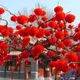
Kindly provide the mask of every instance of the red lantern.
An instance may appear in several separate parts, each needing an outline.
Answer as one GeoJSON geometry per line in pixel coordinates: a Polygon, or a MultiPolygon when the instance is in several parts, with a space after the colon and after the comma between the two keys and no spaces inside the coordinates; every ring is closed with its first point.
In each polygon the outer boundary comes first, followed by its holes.
{"type": "Polygon", "coordinates": [[[63,42],[59,42],[58,47],[60,48],[64,48],[65,46],[63,42]]]}
{"type": "Polygon", "coordinates": [[[47,13],[45,11],[40,8],[36,8],[34,11],[35,14],[39,16],[43,16],[47,13]]]}
{"type": "Polygon", "coordinates": [[[17,22],[15,21],[17,21],[17,17],[14,15],[12,16],[11,17],[11,21],[17,22]]]}
{"type": "Polygon", "coordinates": [[[47,16],[43,16],[42,19],[43,21],[47,21],[48,20],[47,16]]]}
{"type": "Polygon", "coordinates": [[[18,28],[18,30],[22,28],[22,26],[21,25],[17,25],[16,28],[17,30],[18,28]]]}
{"type": "Polygon", "coordinates": [[[77,45],[75,49],[77,52],[80,52],[80,45],[77,45]]]}
{"type": "Polygon", "coordinates": [[[70,61],[77,62],[78,61],[78,57],[77,57],[76,53],[75,53],[72,51],[67,53],[65,58],[69,60],[70,61]]]}
{"type": "Polygon", "coordinates": [[[22,58],[28,58],[30,55],[30,53],[26,50],[24,50],[21,54],[22,58]]]}
{"type": "Polygon", "coordinates": [[[48,51],[50,52],[47,52],[47,56],[49,56],[51,58],[56,54],[52,51],[48,51]]]}
{"type": "Polygon", "coordinates": [[[30,41],[30,38],[28,37],[24,37],[22,41],[22,45],[24,48],[27,47],[30,41]]]}
{"type": "Polygon", "coordinates": [[[63,41],[65,46],[67,47],[71,47],[72,45],[72,40],[68,39],[66,39],[63,41]]]}
{"type": "Polygon", "coordinates": [[[44,29],[39,29],[39,32],[36,37],[39,38],[44,37],[45,33],[44,34],[44,29]]]}
{"type": "Polygon", "coordinates": [[[0,8],[0,14],[3,14],[5,11],[3,8],[0,8]]]}
{"type": "Polygon", "coordinates": [[[53,32],[50,30],[45,30],[45,35],[46,37],[51,36],[49,35],[53,32]]]}
{"type": "Polygon", "coordinates": [[[28,59],[24,59],[24,63],[26,64],[30,62],[28,59]]]}
{"type": "Polygon", "coordinates": [[[60,21],[65,19],[65,13],[63,12],[59,12],[57,13],[56,14],[56,20],[60,21]]]}
{"type": "Polygon", "coordinates": [[[39,29],[37,27],[33,26],[31,26],[29,30],[29,35],[32,36],[37,36],[39,32],[39,29]]]}
{"type": "Polygon", "coordinates": [[[30,22],[34,22],[37,18],[38,17],[34,14],[31,14],[29,17],[28,21],[30,22]]]}
{"type": "Polygon", "coordinates": [[[28,17],[24,15],[21,15],[17,17],[17,21],[19,24],[23,24],[27,23],[28,19],[28,17]]]}
{"type": "Polygon", "coordinates": [[[57,38],[55,37],[51,37],[49,40],[50,44],[52,44],[52,45],[56,43],[57,42],[57,38]]]}
{"type": "Polygon", "coordinates": [[[44,47],[40,44],[36,45],[36,46],[32,48],[32,54],[34,57],[38,57],[40,54],[41,53],[44,51],[44,47]]]}
{"type": "Polygon", "coordinates": [[[80,31],[78,31],[78,33],[77,31],[73,37],[74,41],[76,41],[80,40],[80,31]]]}
{"type": "Polygon", "coordinates": [[[62,12],[63,11],[63,7],[61,6],[56,6],[54,9],[54,10],[57,14],[57,12],[62,12]]]}
{"type": "Polygon", "coordinates": [[[16,66],[19,67],[21,66],[21,63],[20,62],[16,62],[16,66]]]}
{"type": "Polygon", "coordinates": [[[21,58],[18,56],[17,58],[16,56],[16,61],[20,61],[21,58]]]}
{"type": "Polygon", "coordinates": [[[65,21],[69,23],[70,23],[74,22],[75,18],[76,17],[72,14],[67,14],[65,18],[65,21]]]}
{"type": "Polygon", "coordinates": [[[58,24],[54,21],[50,21],[48,25],[49,26],[52,28],[56,28],[54,27],[58,24]]]}
{"type": "Polygon", "coordinates": [[[12,56],[10,55],[6,55],[5,58],[5,60],[11,60],[12,58],[12,56]]]}
{"type": "Polygon", "coordinates": [[[61,39],[65,38],[64,37],[64,32],[62,31],[57,32],[55,34],[56,38],[61,39]]]}
{"type": "Polygon", "coordinates": [[[55,64],[56,70],[57,70],[65,72],[67,68],[67,61],[63,59],[60,59],[56,61],[56,66],[55,64]]]}
{"type": "Polygon", "coordinates": [[[7,44],[3,42],[0,44],[0,48],[2,51],[6,51],[8,48],[8,44],[7,44]]]}

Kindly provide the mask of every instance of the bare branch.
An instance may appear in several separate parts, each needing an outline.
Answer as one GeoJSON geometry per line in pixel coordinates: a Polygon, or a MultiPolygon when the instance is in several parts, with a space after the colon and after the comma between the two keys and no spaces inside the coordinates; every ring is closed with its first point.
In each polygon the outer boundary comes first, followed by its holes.
{"type": "Polygon", "coordinates": [[[5,6],[1,5],[0,6],[2,7],[6,10],[5,11],[9,12],[11,15],[15,15],[16,17],[16,15],[9,11],[5,6]]]}
{"type": "Polygon", "coordinates": [[[0,18],[0,20],[7,22],[6,23],[6,27],[8,25],[8,21],[4,19],[0,18]]]}

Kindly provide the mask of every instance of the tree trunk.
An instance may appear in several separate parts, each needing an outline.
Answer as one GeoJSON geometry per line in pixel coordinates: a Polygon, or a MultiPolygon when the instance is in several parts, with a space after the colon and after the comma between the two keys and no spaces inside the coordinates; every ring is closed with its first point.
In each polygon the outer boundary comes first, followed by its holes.
{"type": "Polygon", "coordinates": [[[55,75],[55,80],[58,80],[58,77],[56,72],[55,75]]]}
{"type": "Polygon", "coordinates": [[[51,73],[50,68],[45,68],[44,71],[44,80],[52,80],[51,77],[51,73]]]}

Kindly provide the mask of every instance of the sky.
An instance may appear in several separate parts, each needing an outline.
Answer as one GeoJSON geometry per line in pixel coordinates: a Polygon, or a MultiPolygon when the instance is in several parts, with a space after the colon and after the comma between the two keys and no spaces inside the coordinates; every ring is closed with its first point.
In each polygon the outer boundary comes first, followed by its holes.
{"type": "MultiPolygon", "coordinates": [[[[21,10],[26,9],[27,9],[28,12],[33,9],[34,9],[37,4],[40,3],[38,4],[42,5],[48,9],[52,11],[53,11],[53,10],[57,5],[59,1],[59,5],[62,6],[63,6],[64,10],[64,12],[67,12],[72,11],[70,12],[76,16],[76,19],[74,23],[75,24],[77,25],[80,21],[80,0],[0,0],[0,5],[2,5],[6,7],[7,8],[9,8],[7,9],[13,13],[16,13],[21,10]]],[[[6,12],[3,16],[3,18],[8,19],[9,19],[9,16],[11,16],[7,13],[6,12]]]]}

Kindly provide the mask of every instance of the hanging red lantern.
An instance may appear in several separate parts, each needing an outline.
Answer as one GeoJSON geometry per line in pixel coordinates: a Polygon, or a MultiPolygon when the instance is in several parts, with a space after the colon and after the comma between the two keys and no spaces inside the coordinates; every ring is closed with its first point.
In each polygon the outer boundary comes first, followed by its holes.
{"type": "Polygon", "coordinates": [[[5,11],[3,8],[0,8],[0,14],[3,14],[5,11]]]}
{"type": "Polygon", "coordinates": [[[21,15],[17,17],[17,21],[19,24],[23,24],[27,23],[28,19],[28,17],[24,15],[21,15]]]}

